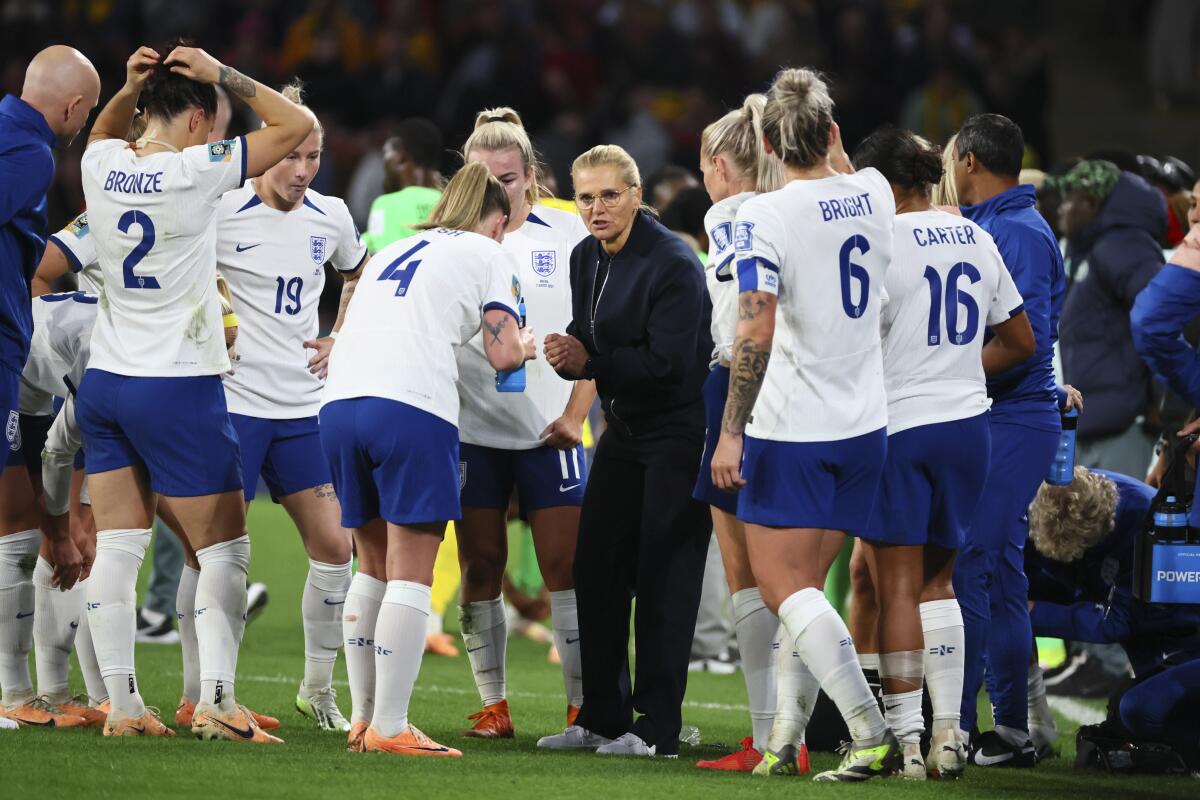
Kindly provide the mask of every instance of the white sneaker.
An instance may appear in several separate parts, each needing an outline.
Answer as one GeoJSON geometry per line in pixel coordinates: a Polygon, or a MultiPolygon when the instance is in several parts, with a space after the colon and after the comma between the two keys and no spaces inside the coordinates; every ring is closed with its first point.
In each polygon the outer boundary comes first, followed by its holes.
{"type": "Polygon", "coordinates": [[[923,781],[927,779],[925,762],[924,762],[919,742],[912,744],[903,743],[903,759],[899,774],[906,780],[923,781]]]}
{"type": "Polygon", "coordinates": [[[557,750],[586,750],[595,751],[600,747],[609,744],[612,740],[589,731],[579,725],[573,725],[568,727],[560,734],[546,736],[539,739],[537,743],[538,748],[557,750]]]}
{"type": "Polygon", "coordinates": [[[596,749],[596,754],[653,757],[656,750],[655,746],[649,746],[639,737],[631,732],[627,732],[611,742],[596,749]]]}
{"type": "Polygon", "coordinates": [[[930,746],[929,759],[933,767],[932,773],[937,777],[945,779],[958,779],[964,774],[968,759],[967,749],[964,742],[965,734],[956,728],[934,732],[932,738],[930,746]]]}
{"type": "Polygon", "coordinates": [[[21,726],[14,720],[9,719],[5,717],[0,717],[0,730],[17,730],[21,726]]]}
{"type": "Polygon", "coordinates": [[[336,703],[336,692],[332,687],[314,692],[306,692],[302,686],[295,700],[295,706],[298,712],[316,723],[319,729],[346,733],[350,731],[351,725],[341,713],[336,703]]]}

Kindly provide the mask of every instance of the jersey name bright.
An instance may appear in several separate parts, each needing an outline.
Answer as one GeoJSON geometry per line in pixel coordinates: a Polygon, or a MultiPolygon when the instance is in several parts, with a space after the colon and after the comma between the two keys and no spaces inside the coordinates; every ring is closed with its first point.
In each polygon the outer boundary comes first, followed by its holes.
{"type": "Polygon", "coordinates": [[[119,170],[113,170],[108,173],[103,189],[107,191],[130,194],[162,193],[161,181],[163,172],[147,173],[129,173],[119,170]]]}
{"type": "Polygon", "coordinates": [[[974,232],[971,227],[964,225],[959,226],[916,228],[912,232],[917,245],[924,247],[932,245],[944,244],[949,245],[956,244],[960,245],[975,244],[974,232]]]}
{"type": "Polygon", "coordinates": [[[840,199],[819,200],[818,204],[821,210],[824,221],[854,218],[872,214],[873,212],[868,192],[840,199]]]}

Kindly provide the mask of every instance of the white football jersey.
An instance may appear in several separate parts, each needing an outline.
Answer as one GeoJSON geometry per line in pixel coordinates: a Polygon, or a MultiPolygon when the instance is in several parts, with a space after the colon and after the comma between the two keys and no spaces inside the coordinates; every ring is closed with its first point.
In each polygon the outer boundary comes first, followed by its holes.
{"type": "Polygon", "coordinates": [[[229,412],[274,420],[314,416],[319,411],[322,380],[308,370],[311,353],[302,343],[318,336],[318,305],[325,282],[325,262],[343,273],[353,272],[367,254],[344,201],[309,190],[300,208],[284,213],[264,204],[251,184],[223,195],[217,215],[217,269],[228,281],[238,319],[237,362],[233,373],[223,379],[229,412]]]}
{"type": "Polygon", "coordinates": [[[123,375],[172,377],[221,374],[231,368],[225,346],[221,311],[216,288],[216,214],[220,195],[242,184],[245,176],[245,137],[185,148],[181,153],[162,152],[140,157],[122,140],[99,140],[87,146],[82,161],[82,175],[90,228],[104,278],[93,342],[92,367],[123,375]]]}
{"type": "Polygon", "coordinates": [[[889,434],[922,425],[969,418],[989,410],[981,353],[987,326],[1002,323],[1023,310],[1023,301],[990,235],[971,220],[935,209],[927,211],[901,214],[896,217],[893,258],[885,282],[888,298],[881,315],[889,434]]]}
{"type": "Polygon", "coordinates": [[[541,354],[541,343],[547,333],[565,331],[572,317],[569,259],[572,250],[588,233],[579,216],[563,210],[537,206],[519,230],[505,234],[501,247],[515,257],[526,306],[526,322],[534,331],[539,353],[538,358],[526,363],[526,389],[522,392],[497,392],[496,372],[487,361],[483,348],[483,333],[477,334],[457,352],[459,376],[458,390],[461,402],[460,441],[476,445],[502,449],[531,449],[544,443],[539,437],[542,431],[564,412],[575,383],[559,377],[541,354]]]}
{"type": "Polygon", "coordinates": [[[435,415],[458,426],[459,400],[456,384],[458,376],[455,349],[469,341],[480,329],[483,312],[498,307],[517,317],[516,306],[521,290],[515,259],[496,242],[476,233],[436,228],[392,243],[371,258],[361,275],[331,356],[322,404],[345,398],[374,397],[396,400],[435,415]]]}
{"type": "Polygon", "coordinates": [[[883,428],[887,423],[879,323],[881,295],[892,251],[895,204],[890,186],[877,170],[870,169],[816,180],[793,180],[780,190],[747,199],[738,211],[733,231],[740,292],[759,291],[777,295],[775,330],[769,366],[746,432],[756,438],[777,441],[839,441],[883,428]]]}
{"type": "Polygon", "coordinates": [[[705,268],[705,275],[712,306],[710,329],[715,348],[720,358],[726,362],[731,362],[738,318],[738,290],[733,237],[733,228],[738,210],[747,199],[755,196],[755,192],[745,192],[728,197],[712,205],[705,215],[704,222],[709,238],[708,262],[705,268]]]}
{"type": "Polygon", "coordinates": [[[90,235],[90,228],[86,211],[77,216],[62,229],[49,237],[65,254],[72,270],[76,273],[79,291],[98,294],[104,283],[96,252],[95,237],[90,235]]]}
{"type": "Polygon", "coordinates": [[[20,413],[39,415],[54,414],[53,401],[54,396],[64,398],[75,392],[88,365],[92,332],[97,315],[98,299],[96,295],[79,292],[40,295],[32,301],[33,331],[29,356],[21,377],[19,399],[20,413]]]}

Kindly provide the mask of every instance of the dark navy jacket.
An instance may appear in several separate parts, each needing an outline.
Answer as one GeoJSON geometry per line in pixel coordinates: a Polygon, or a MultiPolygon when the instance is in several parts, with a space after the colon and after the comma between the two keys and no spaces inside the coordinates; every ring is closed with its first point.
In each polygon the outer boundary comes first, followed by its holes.
{"type": "Polygon", "coordinates": [[[1132,594],[1134,547],[1137,536],[1143,529],[1156,491],[1140,481],[1113,472],[1092,470],[1113,480],[1119,489],[1114,529],[1075,562],[1066,564],[1043,557],[1034,547],[1026,547],[1025,569],[1029,579],[1029,598],[1035,602],[1030,616],[1035,635],[1087,642],[1117,642],[1124,647],[1137,675],[1146,672],[1174,652],[1200,655],[1200,608],[1154,606],[1135,599],[1132,594]]]}
{"type": "Polygon", "coordinates": [[[1019,185],[981,203],[960,208],[963,215],[978,224],[992,236],[1021,296],[1035,337],[1036,351],[1030,359],[998,376],[989,377],[987,381],[988,394],[993,400],[990,416],[991,420],[1047,430],[1060,431],[1061,422],[1056,403],[1056,386],[1053,365],[1053,347],[1056,340],[1065,284],[1061,254],[1053,234],[1036,209],[1036,193],[1031,185],[1019,185]]]}
{"type": "Polygon", "coordinates": [[[44,250],[48,224],[46,195],[54,173],[53,148],[57,141],[42,114],[17,97],[8,95],[0,103],[0,366],[19,374],[25,367],[32,335],[31,280],[44,250]]]}
{"type": "Polygon", "coordinates": [[[1146,408],[1150,394],[1150,373],[1133,345],[1129,315],[1138,294],[1163,266],[1161,242],[1167,226],[1166,202],[1161,193],[1136,174],[1123,172],[1095,218],[1069,240],[1066,257],[1072,273],[1059,330],[1064,380],[1082,392],[1088,412],[1079,417],[1077,435],[1083,437],[1111,435],[1125,431],[1146,408]]]}
{"type": "Polygon", "coordinates": [[[570,260],[573,318],[566,331],[583,342],[591,358],[591,370],[609,426],[629,437],[675,432],[703,435],[705,424],[701,391],[713,346],[709,326],[711,307],[702,267],[689,246],[650,215],[639,210],[625,246],[613,257],[606,280],[595,286],[601,250],[599,240],[589,235],[574,248],[570,260]],[[592,293],[600,295],[592,318],[592,293]]]}

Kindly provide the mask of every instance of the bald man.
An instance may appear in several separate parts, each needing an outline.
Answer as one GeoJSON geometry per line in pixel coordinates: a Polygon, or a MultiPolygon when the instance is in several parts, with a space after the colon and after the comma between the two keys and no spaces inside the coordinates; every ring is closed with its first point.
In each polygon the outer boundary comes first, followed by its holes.
{"type": "MultiPolygon", "coordinates": [[[[32,573],[39,549],[39,519],[25,460],[40,464],[40,453],[23,453],[18,403],[19,379],[27,358],[32,334],[31,279],[44,249],[47,233],[46,194],[54,174],[53,147],[69,144],[84,126],[98,99],[101,84],[95,68],[81,53],[67,46],[54,46],[41,51],[28,65],[21,97],[5,96],[0,103],[0,422],[4,427],[3,470],[0,474],[0,710],[1,728],[14,723],[46,725],[58,723],[54,715],[36,705],[28,668],[28,654],[31,646],[34,604],[32,573]]],[[[48,542],[57,580],[66,588],[77,580],[81,557],[69,537],[48,542]]]]}

